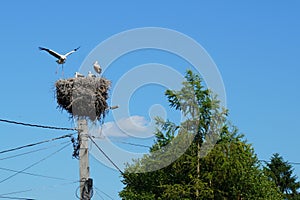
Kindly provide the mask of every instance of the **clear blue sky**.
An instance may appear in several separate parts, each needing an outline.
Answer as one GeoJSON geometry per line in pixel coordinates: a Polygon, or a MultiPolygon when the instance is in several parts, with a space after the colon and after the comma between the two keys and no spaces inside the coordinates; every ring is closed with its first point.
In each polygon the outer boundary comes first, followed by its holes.
{"type": "MultiPolygon", "coordinates": [[[[65,65],[65,77],[72,76],[78,70],[86,56],[101,42],[113,35],[133,28],[152,27],[160,27],[172,29],[187,35],[203,46],[210,55],[218,67],[226,88],[227,106],[230,112],[230,120],[246,137],[249,143],[253,144],[255,151],[260,159],[268,161],[272,154],[277,152],[290,162],[300,162],[299,151],[300,137],[299,118],[300,108],[299,104],[300,68],[299,60],[300,48],[300,2],[296,0],[286,1],[205,1],[155,1],[89,1],[85,2],[65,1],[20,1],[12,0],[0,2],[0,20],[1,34],[0,43],[1,75],[0,82],[1,104],[0,118],[64,127],[76,126],[66,113],[56,109],[56,101],[54,95],[54,83],[61,76],[55,74],[56,63],[52,57],[44,52],[38,51],[38,46],[45,46],[61,52],[66,52],[80,45],[80,50],[71,56],[65,65]]],[[[71,157],[73,147],[70,146],[25,172],[49,176],[60,177],[68,180],[57,180],[20,174],[0,184],[0,195],[7,193],[28,190],[22,193],[8,194],[7,196],[25,197],[39,199],[74,199],[78,183],[70,183],[78,179],[78,161],[71,157]]],[[[1,138],[0,143],[0,151],[7,149],[64,135],[73,131],[54,131],[0,123],[1,138]]],[[[93,199],[118,199],[118,193],[122,188],[119,172],[105,166],[91,156],[91,174],[98,189],[93,199]]],[[[0,160],[2,168],[21,170],[27,167],[62,147],[61,141],[40,146],[52,148],[10,159],[0,160]]],[[[115,67],[105,75],[116,83],[122,74],[137,65],[150,62],[160,62],[160,58],[169,59],[171,55],[156,56],[158,52],[149,52],[149,56],[142,55],[141,60],[119,59],[115,67]]],[[[165,105],[161,99],[162,87],[149,88],[155,94],[146,96],[143,104],[133,103],[144,96],[142,89],[133,95],[129,111],[134,115],[148,117],[149,106],[154,103],[165,105]]],[[[0,169],[0,181],[13,174],[0,169]]],[[[10,155],[27,152],[23,151],[0,155],[0,159],[10,155]]],[[[300,178],[300,165],[294,165],[296,174],[300,178]]],[[[113,120],[110,114],[106,121],[113,120]]],[[[35,147],[26,151],[39,149],[35,147]]],[[[185,69],[181,68],[180,72],[183,73],[185,69]]],[[[134,59],[140,59],[137,55],[134,59]]]]}

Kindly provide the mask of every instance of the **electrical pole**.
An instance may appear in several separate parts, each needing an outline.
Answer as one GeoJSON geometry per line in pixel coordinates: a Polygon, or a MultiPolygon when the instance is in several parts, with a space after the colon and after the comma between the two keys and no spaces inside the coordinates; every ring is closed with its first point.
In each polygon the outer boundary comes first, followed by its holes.
{"type": "Polygon", "coordinates": [[[79,118],[77,122],[78,130],[78,138],[80,147],[79,152],[79,158],[80,178],[80,200],[89,200],[91,199],[92,191],[92,187],[93,183],[91,178],[89,177],[90,175],[89,161],[88,142],[88,129],[87,120],[83,118],[79,118]]]}

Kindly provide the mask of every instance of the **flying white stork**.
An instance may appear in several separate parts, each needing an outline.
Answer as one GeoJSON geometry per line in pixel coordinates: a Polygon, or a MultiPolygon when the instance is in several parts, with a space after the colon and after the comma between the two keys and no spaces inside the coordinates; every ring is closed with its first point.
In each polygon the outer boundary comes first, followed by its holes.
{"type": "MultiPolygon", "coordinates": [[[[78,50],[81,47],[78,47],[67,53],[63,55],[58,53],[53,50],[47,48],[41,47],[38,48],[41,50],[46,51],[50,54],[58,59],[56,62],[57,62],[57,63],[62,65],[62,73],[63,71],[63,65],[66,61],[67,57],[78,50]]],[[[57,74],[58,67],[59,67],[58,65],[56,72],[57,74]]]]}
{"type": "Polygon", "coordinates": [[[102,71],[101,67],[98,62],[99,61],[95,61],[93,65],[95,72],[99,74],[100,75],[102,71]]]}

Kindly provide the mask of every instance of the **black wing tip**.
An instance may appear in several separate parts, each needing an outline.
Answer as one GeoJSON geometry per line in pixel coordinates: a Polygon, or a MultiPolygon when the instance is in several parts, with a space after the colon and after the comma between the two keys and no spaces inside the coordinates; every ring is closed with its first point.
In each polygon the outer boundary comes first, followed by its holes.
{"type": "Polygon", "coordinates": [[[47,48],[42,47],[38,47],[40,51],[41,50],[47,50],[47,48]]]}
{"type": "Polygon", "coordinates": [[[80,48],[80,46],[76,48],[73,50],[76,51],[80,48]]]}

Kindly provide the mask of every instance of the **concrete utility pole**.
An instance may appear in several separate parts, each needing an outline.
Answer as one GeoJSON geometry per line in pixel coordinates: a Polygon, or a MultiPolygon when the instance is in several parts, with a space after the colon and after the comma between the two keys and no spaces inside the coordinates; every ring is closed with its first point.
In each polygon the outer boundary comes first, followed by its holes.
{"type": "Polygon", "coordinates": [[[89,162],[88,141],[88,130],[87,121],[88,120],[80,118],[82,119],[78,119],[78,137],[80,146],[79,153],[79,157],[80,177],[80,200],[90,200],[91,198],[92,192],[92,187],[93,183],[91,178],[89,177],[90,175],[89,166],[89,162]]]}

